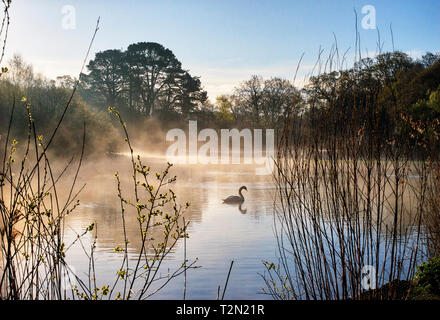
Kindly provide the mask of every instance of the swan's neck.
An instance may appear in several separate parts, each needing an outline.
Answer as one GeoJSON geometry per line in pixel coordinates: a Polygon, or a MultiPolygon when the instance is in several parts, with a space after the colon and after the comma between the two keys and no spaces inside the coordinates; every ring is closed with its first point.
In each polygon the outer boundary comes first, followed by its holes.
{"type": "Polygon", "coordinates": [[[239,189],[239,195],[243,200],[244,198],[244,197],[242,193],[242,190],[244,189],[239,189]]]}

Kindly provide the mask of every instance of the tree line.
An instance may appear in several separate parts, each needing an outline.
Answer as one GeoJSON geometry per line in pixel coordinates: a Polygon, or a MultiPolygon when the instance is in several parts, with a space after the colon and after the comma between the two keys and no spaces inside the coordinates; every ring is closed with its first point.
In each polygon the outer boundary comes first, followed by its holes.
{"type": "MultiPolygon", "coordinates": [[[[80,75],[80,92],[83,98],[93,105],[104,107],[113,106],[149,117],[155,115],[163,119],[184,118],[195,117],[212,126],[227,125],[275,127],[279,125],[283,115],[299,98],[299,91],[287,80],[276,77],[264,80],[259,76],[255,75],[235,88],[234,94],[217,96],[214,104],[208,100],[207,93],[203,88],[199,77],[192,76],[189,71],[184,69],[172,51],[157,43],[149,42],[142,42],[130,45],[125,51],[114,49],[107,50],[97,53],[87,66],[88,72],[80,75]]],[[[73,80],[67,76],[57,79],[65,86],[73,86],[73,80]]]]}
{"type": "MultiPolygon", "coordinates": [[[[440,76],[440,55],[427,52],[421,59],[414,59],[401,52],[389,52],[358,61],[352,68],[324,73],[310,77],[304,88],[297,88],[289,80],[276,77],[264,79],[256,74],[236,86],[231,93],[218,96],[213,103],[209,100],[199,78],[191,75],[171,51],[158,43],[142,42],[128,46],[127,51],[109,50],[97,53],[87,66],[88,70],[77,79],[63,75],[54,80],[49,80],[33,72],[33,68],[17,55],[8,64],[9,69],[0,80],[0,122],[5,128],[14,97],[26,96],[33,105],[33,116],[46,127],[57,117],[70,90],[77,83],[79,96],[74,99],[79,108],[72,108],[72,121],[66,123],[65,143],[72,144],[71,134],[79,136],[84,121],[94,124],[88,129],[93,137],[103,132],[109,137],[114,128],[107,115],[107,106],[113,106],[131,116],[126,119],[150,120],[166,126],[170,120],[184,122],[190,119],[199,121],[201,127],[224,128],[269,128],[280,129],[287,118],[293,116],[308,120],[302,124],[310,128],[321,126],[321,134],[330,134],[344,137],[348,129],[376,137],[378,145],[384,141],[399,140],[404,145],[437,148],[440,116],[439,96],[440,76]]],[[[21,114],[13,124],[17,131],[25,122],[24,109],[19,109],[15,114],[21,114]]]]}
{"type": "MultiPolygon", "coordinates": [[[[440,54],[427,53],[421,59],[414,59],[402,52],[389,52],[380,54],[373,58],[366,58],[359,61],[350,69],[328,72],[310,78],[308,83],[302,90],[302,103],[305,107],[300,117],[307,119],[309,128],[321,127],[321,136],[333,135],[342,138],[351,135],[353,131],[365,137],[364,144],[368,141],[379,148],[384,144],[390,144],[404,152],[412,153],[424,150],[432,154],[438,154],[434,150],[440,151],[439,137],[440,129],[440,54]]],[[[321,137],[315,136],[315,140],[321,137]]]]}

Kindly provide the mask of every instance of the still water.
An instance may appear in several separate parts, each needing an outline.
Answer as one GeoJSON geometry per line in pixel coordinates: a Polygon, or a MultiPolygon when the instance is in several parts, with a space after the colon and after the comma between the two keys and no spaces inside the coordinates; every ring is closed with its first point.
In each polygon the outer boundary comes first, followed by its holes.
{"type": "MultiPolygon", "coordinates": [[[[270,175],[256,175],[256,168],[250,165],[175,165],[171,170],[171,175],[177,175],[177,182],[173,187],[180,203],[190,202],[190,206],[185,214],[186,221],[190,221],[189,230],[189,237],[186,241],[186,255],[188,260],[198,259],[196,265],[201,267],[194,270],[188,270],[186,282],[186,299],[216,299],[219,285],[222,292],[231,261],[234,261],[226,293],[224,299],[270,299],[261,290],[264,282],[261,276],[264,271],[263,260],[275,261],[277,249],[273,228],[274,218],[273,214],[275,186],[270,175]],[[223,204],[222,199],[230,195],[237,195],[239,186],[246,185],[248,192],[244,191],[245,201],[242,206],[223,204]]],[[[98,163],[89,163],[83,166],[80,183],[87,183],[85,188],[79,196],[81,204],[68,218],[65,230],[67,242],[71,241],[89,225],[93,222],[97,224],[95,263],[98,285],[112,283],[120,266],[120,253],[113,252],[116,245],[123,246],[123,235],[121,227],[121,214],[116,182],[113,175],[115,171],[125,172],[125,176],[129,177],[130,162],[126,157],[120,156],[98,163]]],[[[86,274],[89,264],[82,247],[79,243],[70,249],[68,256],[69,265],[82,277],[86,274]]],[[[184,278],[181,274],[160,291],[150,298],[154,299],[183,299],[184,278]]],[[[179,267],[184,259],[184,240],[180,239],[177,245],[161,267],[161,275],[165,276],[179,267]]],[[[144,157],[143,161],[152,167],[152,171],[163,169],[166,162],[159,157],[152,158],[144,157]]],[[[135,238],[138,231],[136,218],[127,219],[128,239],[135,238]]],[[[129,254],[135,258],[138,244],[134,241],[130,245],[129,254]]],[[[92,241],[92,235],[83,238],[83,244],[87,251],[92,241]]],[[[123,191],[128,195],[132,192],[133,187],[128,182],[123,191]]]]}

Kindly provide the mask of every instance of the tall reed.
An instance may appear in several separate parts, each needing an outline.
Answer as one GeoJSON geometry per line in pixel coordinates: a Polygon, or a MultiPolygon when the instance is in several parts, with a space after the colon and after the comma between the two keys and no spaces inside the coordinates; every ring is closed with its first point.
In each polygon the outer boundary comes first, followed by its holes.
{"type": "MultiPolygon", "coordinates": [[[[276,299],[360,299],[365,298],[386,299],[407,297],[408,293],[399,280],[409,280],[413,278],[416,266],[426,257],[426,218],[430,210],[428,197],[434,190],[432,156],[406,140],[403,130],[406,120],[394,99],[386,102],[394,115],[391,125],[384,114],[384,102],[381,98],[384,88],[389,89],[394,97],[391,76],[385,64],[373,64],[371,59],[358,59],[353,68],[348,70],[341,67],[345,58],[340,58],[336,45],[323,63],[318,59],[318,76],[312,77],[310,83],[303,91],[303,101],[306,112],[289,114],[284,120],[284,128],[279,141],[274,177],[277,188],[277,196],[275,208],[275,225],[279,262],[265,261],[266,271],[263,277],[266,284],[262,291],[276,299]],[[370,290],[382,287],[387,290],[370,290]]],[[[392,53],[391,57],[399,57],[399,53],[392,53]]],[[[388,56],[379,55],[378,61],[388,56]]]]}
{"type": "MultiPolygon", "coordinates": [[[[187,229],[188,223],[183,220],[183,214],[189,204],[182,206],[177,202],[175,192],[170,188],[176,178],[169,175],[171,164],[161,173],[151,174],[148,166],[144,165],[140,157],[136,158],[125,125],[116,109],[109,108],[117,117],[123,129],[124,137],[131,155],[130,162],[134,194],[124,195],[119,174],[115,174],[123,228],[118,231],[124,235],[124,248],[115,247],[116,254],[122,254],[121,265],[115,271],[114,281],[102,280],[96,272],[96,224],[92,223],[77,234],[76,238],[68,244],[65,236],[66,220],[80,204],[78,197],[85,186],[76,186],[83,160],[86,141],[86,123],[83,132],[81,154],[76,164],[73,157],[59,173],[54,169],[48,152],[64,120],[77,88],[77,82],[48,140],[38,133],[38,124],[33,120],[30,102],[23,96],[18,106],[14,97],[7,130],[0,137],[5,142],[0,161],[0,300],[39,299],[85,299],[89,300],[106,299],[146,299],[162,289],[172,280],[190,268],[196,268],[194,261],[185,260],[175,271],[164,276],[160,271],[163,262],[176,245],[179,239],[188,237],[187,229]],[[26,141],[17,141],[10,136],[16,108],[25,107],[27,116],[26,141]],[[68,262],[68,255],[77,243],[83,248],[89,267],[85,276],[77,274],[68,262]],[[130,255],[130,241],[127,237],[126,216],[134,214],[138,222],[141,249],[130,255]],[[90,246],[86,246],[83,240],[86,235],[94,232],[95,237],[90,246]],[[74,175],[67,175],[68,169],[75,165],[74,175]]],[[[5,15],[0,32],[1,40],[9,23],[8,9],[10,0],[2,1],[5,7],[5,15]]],[[[81,70],[84,66],[99,27],[99,18],[81,70]]],[[[9,71],[3,67],[2,73],[9,71]]]]}

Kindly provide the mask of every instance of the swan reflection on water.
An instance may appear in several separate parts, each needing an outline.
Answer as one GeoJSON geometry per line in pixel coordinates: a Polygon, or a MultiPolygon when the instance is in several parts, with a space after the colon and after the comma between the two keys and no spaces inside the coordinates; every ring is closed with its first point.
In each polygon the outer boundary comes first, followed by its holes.
{"type": "Polygon", "coordinates": [[[242,207],[243,203],[240,203],[238,207],[239,210],[241,214],[246,214],[247,212],[247,208],[243,209],[242,207]]]}
{"type": "Polygon", "coordinates": [[[246,214],[247,212],[247,208],[243,208],[242,205],[243,207],[243,202],[237,203],[228,203],[224,202],[224,204],[226,204],[230,206],[235,206],[233,207],[237,206],[239,211],[240,211],[241,214],[246,214]]]}

